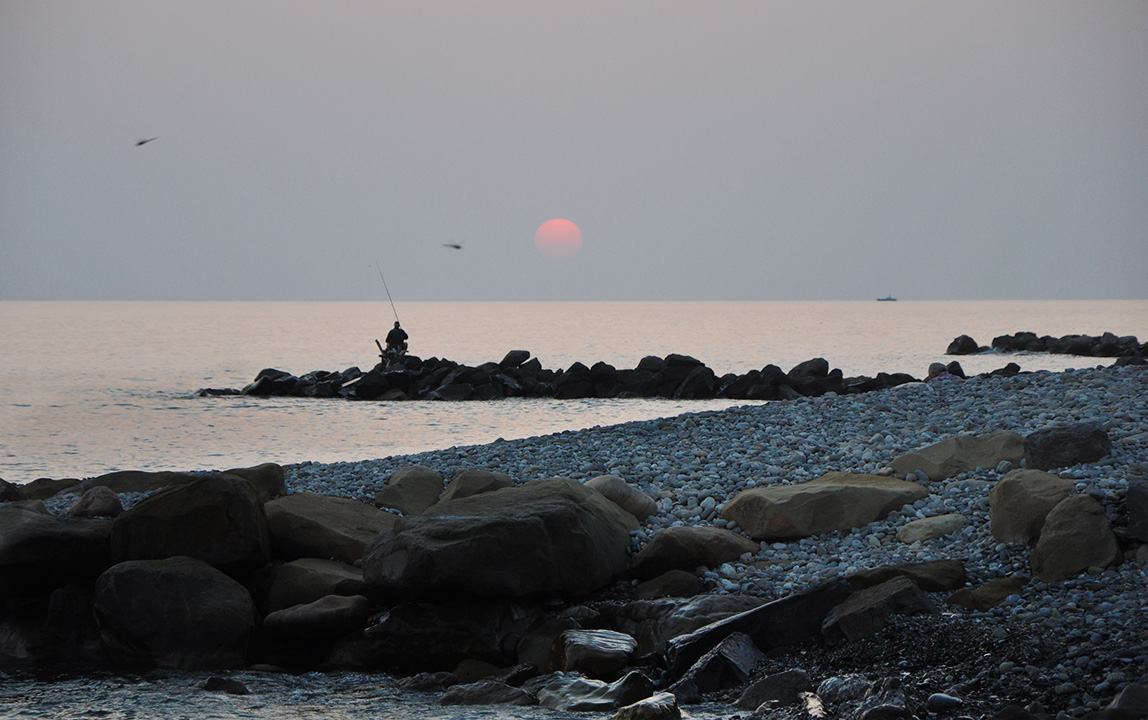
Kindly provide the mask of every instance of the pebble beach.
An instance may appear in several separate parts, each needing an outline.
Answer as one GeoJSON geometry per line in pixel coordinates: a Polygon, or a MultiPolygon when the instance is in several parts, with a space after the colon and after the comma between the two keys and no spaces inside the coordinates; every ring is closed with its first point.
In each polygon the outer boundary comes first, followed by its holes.
{"type": "MultiPolygon", "coordinates": [[[[957,434],[1013,430],[1024,435],[1052,425],[1085,421],[1102,423],[1113,441],[1112,454],[1095,463],[1055,471],[1104,504],[1111,518],[1120,511],[1130,478],[1148,476],[1148,374],[1142,366],[1094,368],[912,384],[857,396],[824,396],[729,409],[353,463],[304,463],[286,467],[289,491],[339,495],[370,502],[396,468],[420,464],[449,476],[461,468],[505,472],[520,482],[556,475],[584,479],[603,474],[618,475],[658,500],[661,511],[631,536],[635,552],[660,530],[680,523],[738,528],[719,517],[721,506],[744,488],[803,482],[834,470],[893,475],[889,463],[896,457],[957,434]]],[[[982,710],[1005,701],[1055,716],[1076,717],[1105,706],[1120,690],[1148,675],[1148,562],[1142,548],[1128,551],[1119,567],[1095,568],[1063,583],[1034,581],[993,609],[979,613],[944,605],[943,593],[935,598],[943,613],[939,622],[972,621],[997,643],[997,652],[968,660],[979,663],[975,681],[951,673],[940,678],[956,696],[981,692],[982,710]],[[1038,640],[1053,642],[1055,649],[1037,652],[1031,644],[1038,640]]],[[[762,543],[759,551],[704,572],[708,592],[779,597],[832,577],[890,564],[955,559],[964,563],[972,587],[1003,577],[1029,574],[1027,546],[998,543],[989,531],[989,490],[1012,466],[1004,461],[999,467],[981,468],[938,482],[918,472],[907,478],[927,486],[930,496],[865,527],[788,542],[762,543]],[[912,520],[957,512],[969,520],[961,530],[941,538],[909,544],[897,540],[897,530],[912,520]]],[[[901,632],[936,632],[936,627],[922,629],[906,618],[901,632]]]]}

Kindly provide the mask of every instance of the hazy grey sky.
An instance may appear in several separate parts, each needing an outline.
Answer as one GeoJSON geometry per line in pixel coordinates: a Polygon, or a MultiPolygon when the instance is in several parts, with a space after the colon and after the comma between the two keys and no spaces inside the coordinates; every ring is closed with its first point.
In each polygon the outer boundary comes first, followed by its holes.
{"type": "Polygon", "coordinates": [[[868,299],[890,293],[904,299],[1140,298],[1148,297],[1148,2],[688,2],[385,2],[0,0],[0,299],[219,299],[376,300],[381,296],[376,257],[397,300],[868,299]],[[580,253],[565,261],[543,257],[533,247],[536,227],[555,217],[575,221],[584,235],[580,253]]]}

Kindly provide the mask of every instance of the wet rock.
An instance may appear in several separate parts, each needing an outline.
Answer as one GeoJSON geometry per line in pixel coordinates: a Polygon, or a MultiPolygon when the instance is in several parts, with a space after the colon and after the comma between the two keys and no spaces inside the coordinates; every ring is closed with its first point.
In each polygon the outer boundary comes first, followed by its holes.
{"type": "Polygon", "coordinates": [[[1063,500],[1048,514],[1039,538],[1030,555],[1030,564],[1034,575],[1048,582],[1065,580],[1092,567],[1105,567],[1119,563],[1122,556],[1116,538],[1109,525],[1104,508],[1098,501],[1088,495],[1074,495],[1063,500]]]}
{"type": "Polygon", "coordinates": [[[887,622],[889,617],[895,614],[906,615],[917,613],[937,613],[936,609],[923,592],[912,580],[904,577],[897,577],[875,586],[858,591],[830,611],[822,626],[822,635],[830,645],[856,641],[876,634],[887,622]]]}
{"type": "Polygon", "coordinates": [[[1024,456],[1028,467],[1043,470],[1065,467],[1096,461],[1111,453],[1112,443],[1103,426],[1097,423],[1076,423],[1045,428],[1030,434],[1024,438],[1024,456]]]}
{"type": "Polygon", "coordinates": [[[1004,459],[1018,466],[1024,455],[1024,440],[1019,434],[1012,431],[1002,431],[981,435],[959,435],[945,439],[932,445],[896,458],[889,465],[899,474],[921,471],[932,481],[944,480],[979,467],[994,468],[1004,459]]]}
{"type": "Polygon", "coordinates": [[[627,483],[624,479],[613,475],[602,475],[589,479],[585,484],[601,493],[607,498],[635,517],[639,522],[643,522],[650,516],[659,512],[656,502],[648,495],[627,483]]]}
{"type": "Polygon", "coordinates": [[[232,667],[242,665],[248,638],[256,624],[255,608],[247,589],[202,560],[186,557],[165,559],[130,561],[118,564],[105,571],[96,582],[94,610],[105,644],[121,659],[155,666],[184,669],[232,667]]]}
{"type": "Polygon", "coordinates": [[[424,672],[402,679],[398,684],[401,689],[419,692],[441,692],[447,688],[460,683],[458,679],[453,673],[442,671],[437,672],[424,672]]]}
{"type": "Polygon", "coordinates": [[[704,694],[746,683],[759,664],[766,658],[749,636],[739,632],[733,632],[695,662],[669,690],[684,702],[697,700],[704,694]]]}
{"type": "Polygon", "coordinates": [[[771,706],[786,706],[798,703],[801,699],[801,693],[812,688],[810,677],[804,670],[794,669],[770,675],[755,682],[745,689],[739,698],[734,702],[734,706],[746,710],[754,710],[767,703],[771,706]]]}
{"type": "Polygon", "coordinates": [[[963,588],[951,594],[944,602],[979,612],[983,612],[999,605],[1008,597],[1020,593],[1029,580],[1028,576],[1012,576],[992,580],[976,588],[963,588]]]}
{"type": "Polygon", "coordinates": [[[96,517],[103,517],[114,518],[123,512],[123,507],[117,494],[108,487],[97,486],[85,491],[78,500],[69,507],[67,513],[69,517],[89,518],[96,517]]]}
{"type": "Polygon", "coordinates": [[[902,576],[910,579],[926,592],[950,591],[963,587],[968,579],[962,561],[949,559],[923,562],[888,565],[851,574],[845,578],[854,590],[858,590],[880,584],[895,577],[902,576]]]}
{"type": "Polygon", "coordinates": [[[905,693],[900,678],[884,678],[874,683],[856,709],[848,715],[849,720],[891,720],[895,718],[911,718],[913,715],[907,704],[905,693]]]}
{"type": "Polygon", "coordinates": [[[409,466],[395,471],[388,479],[386,486],[375,495],[376,506],[396,509],[408,516],[420,514],[437,502],[444,489],[444,479],[442,473],[420,466],[409,466]]]}
{"type": "Polygon", "coordinates": [[[629,705],[651,696],[654,691],[653,683],[638,671],[632,671],[613,683],[585,678],[575,673],[558,672],[532,679],[523,685],[523,689],[536,696],[541,706],[567,712],[603,712],[629,705]]]}
{"type": "Polygon", "coordinates": [[[926,701],[926,709],[931,713],[946,713],[963,707],[963,701],[956,697],[945,693],[934,693],[929,695],[926,701]]]}
{"type": "Polygon", "coordinates": [[[681,720],[682,715],[677,703],[677,699],[672,693],[662,692],[621,708],[609,720],[681,720]]]}
{"type": "Polygon", "coordinates": [[[347,498],[307,493],[295,493],[272,500],[265,505],[269,533],[274,556],[288,561],[303,558],[333,559],[350,565],[361,559],[367,545],[382,532],[393,527],[397,517],[368,504],[347,498]]]}
{"type": "Polygon", "coordinates": [[[111,549],[113,561],[157,559],[180,556],[198,558],[229,573],[245,573],[266,563],[270,556],[270,540],[263,505],[250,482],[232,476],[216,475],[202,478],[190,483],[173,487],[150,496],[116,518],[112,525],[111,549]]]}
{"type": "Polygon", "coordinates": [[[657,577],[640,584],[635,591],[635,598],[640,600],[664,597],[672,597],[687,598],[695,596],[704,591],[704,582],[693,573],[682,570],[670,570],[657,577]]]}
{"type": "Polygon", "coordinates": [[[826,704],[837,705],[852,701],[860,700],[867,696],[873,684],[863,676],[855,674],[849,674],[842,676],[835,676],[828,678],[820,683],[817,688],[816,693],[826,704]]]}
{"type": "Polygon", "coordinates": [[[506,705],[529,706],[537,704],[534,696],[522,689],[496,680],[484,680],[474,683],[454,685],[447,689],[439,701],[439,705],[506,705]]]}
{"type": "Polygon", "coordinates": [[[751,596],[702,594],[688,599],[668,598],[644,601],[635,601],[602,608],[603,613],[598,621],[612,628],[629,634],[638,640],[638,656],[654,653],[662,653],[671,639],[687,634],[718,620],[724,619],[764,604],[764,598],[751,596]]]}
{"type": "Polygon", "coordinates": [[[832,472],[806,483],[755,488],[743,491],[726,503],[721,513],[722,518],[735,521],[745,533],[757,540],[792,539],[859,527],[888,516],[890,512],[928,496],[928,490],[919,485],[883,476],[852,473],[832,472]]]}
{"type": "Polygon", "coordinates": [[[560,633],[553,646],[550,666],[558,670],[578,672],[591,677],[606,677],[629,664],[637,647],[637,641],[627,634],[609,630],[594,630],[572,629],[560,633]]]}
{"type": "Polygon", "coordinates": [[[635,576],[641,579],[649,579],[671,570],[692,571],[699,567],[717,567],[724,563],[738,559],[744,553],[755,553],[760,549],[758,544],[741,535],[722,528],[684,525],[660,530],[633,560],[632,570],[635,576]]]}
{"type": "Polygon", "coordinates": [[[602,587],[625,570],[628,563],[629,525],[634,519],[598,493],[569,478],[552,478],[438,504],[420,516],[402,518],[368,547],[364,560],[364,573],[369,584],[383,591],[399,591],[419,594],[517,598],[542,595],[582,596],[602,587]]]}
{"type": "Polygon", "coordinates": [[[993,537],[1002,542],[1029,544],[1040,536],[1047,515],[1056,505],[1075,491],[1074,484],[1070,481],[1040,470],[1021,469],[1009,472],[995,485],[989,495],[990,507],[990,527],[993,537]]]}
{"type": "Polygon", "coordinates": [[[482,470],[467,469],[458,471],[437,500],[441,502],[468,497],[485,492],[514,486],[514,480],[505,473],[482,470]]]}

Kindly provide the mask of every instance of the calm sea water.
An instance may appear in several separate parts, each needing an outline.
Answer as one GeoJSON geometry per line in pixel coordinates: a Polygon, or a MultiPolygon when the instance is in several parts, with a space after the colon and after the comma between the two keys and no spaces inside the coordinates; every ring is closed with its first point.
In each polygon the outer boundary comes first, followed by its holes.
{"type": "MultiPolygon", "coordinates": [[[[460,403],[410,402],[352,402],[333,400],[193,396],[202,387],[243,387],[265,366],[296,373],[372,366],[377,360],[374,338],[381,338],[394,320],[389,305],[378,303],[302,303],[2,302],[0,316],[0,477],[19,484],[40,477],[85,477],[121,469],[166,470],[221,469],[267,462],[350,461],[507,439],[728,406],[725,401],[605,400],[514,400],[460,403]]],[[[619,367],[634,367],[643,356],[676,352],[695,356],[719,373],[743,372],[772,363],[785,368],[821,356],[848,375],[907,372],[921,378],[955,336],[967,333],[986,346],[994,336],[1024,330],[1053,335],[1111,332],[1148,337],[1148,301],[932,302],[865,302],[750,302],[402,303],[397,307],[415,355],[443,357],[473,365],[499,359],[510,349],[529,349],[548,369],[603,360],[619,367]]],[[[990,354],[960,358],[968,373],[995,369],[1013,360],[1027,370],[1053,370],[1112,362],[1071,356],[990,354]]]]}

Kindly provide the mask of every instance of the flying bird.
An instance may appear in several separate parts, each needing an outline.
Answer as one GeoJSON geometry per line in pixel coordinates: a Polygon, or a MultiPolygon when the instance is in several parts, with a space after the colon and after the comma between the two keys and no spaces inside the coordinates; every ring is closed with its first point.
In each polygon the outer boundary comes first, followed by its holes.
{"type": "Polygon", "coordinates": [[[138,147],[157,139],[159,136],[150,138],[137,140],[136,144],[134,145],[138,147]]]}
{"type": "Polygon", "coordinates": [[[458,250],[462,250],[462,245],[454,243],[443,243],[444,247],[458,250]]]}

